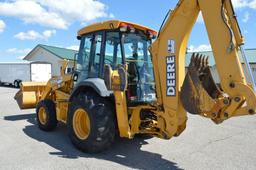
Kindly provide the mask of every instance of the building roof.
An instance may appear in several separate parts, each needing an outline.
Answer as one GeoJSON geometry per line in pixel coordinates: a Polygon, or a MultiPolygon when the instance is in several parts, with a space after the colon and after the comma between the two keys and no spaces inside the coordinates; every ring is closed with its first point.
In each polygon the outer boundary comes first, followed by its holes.
{"type": "Polygon", "coordinates": [[[31,55],[30,54],[34,51],[39,48],[42,48],[56,56],[60,58],[61,59],[74,60],[74,58],[75,54],[79,51],[64,48],[53,46],[46,45],[41,44],[37,45],[29,54],[28,53],[24,59],[25,60],[29,58],[27,57],[31,55]]]}
{"type": "MultiPolygon", "coordinates": [[[[247,56],[248,60],[249,63],[251,64],[255,64],[256,62],[256,49],[245,49],[245,55],[247,56]]],[[[215,65],[215,63],[214,56],[212,51],[205,51],[203,52],[195,52],[201,54],[202,54],[209,57],[209,65],[211,66],[215,65]]],[[[189,65],[191,57],[193,53],[194,52],[189,52],[186,54],[185,61],[185,66],[187,67],[189,65]]],[[[239,50],[239,56],[243,64],[243,62],[244,62],[242,58],[241,52],[239,50]]]]}
{"type": "Polygon", "coordinates": [[[41,45],[38,45],[50,52],[59,57],[63,59],[74,60],[74,58],[75,54],[79,51],[64,48],[52,46],[44,45],[39,44],[41,45]]]}

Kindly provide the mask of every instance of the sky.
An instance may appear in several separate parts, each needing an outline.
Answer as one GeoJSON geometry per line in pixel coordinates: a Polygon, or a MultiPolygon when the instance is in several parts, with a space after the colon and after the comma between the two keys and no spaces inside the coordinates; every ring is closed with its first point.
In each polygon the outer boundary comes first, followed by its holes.
{"type": "MultiPolygon", "coordinates": [[[[77,31],[81,28],[95,22],[113,19],[117,19],[134,22],[158,30],[167,12],[175,7],[178,0],[91,0],[7,0],[0,0],[0,62],[13,62],[22,61],[22,58],[38,44],[43,44],[73,49],[78,49],[79,42],[76,38],[77,31]]],[[[239,24],[246,41],[245,48],[256,48],[256,0],[232,0],[238,19],[239,24]]],[[[211,50],[202,17],[199,17],[193,29],[189,42],[188,47],[190,51],[206,51],[211,50]]]]}

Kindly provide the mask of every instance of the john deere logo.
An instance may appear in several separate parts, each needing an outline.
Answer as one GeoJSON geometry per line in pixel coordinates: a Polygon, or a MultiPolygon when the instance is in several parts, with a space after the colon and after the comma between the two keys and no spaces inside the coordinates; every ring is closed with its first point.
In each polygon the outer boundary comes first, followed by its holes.
{"type": "Polygon", "coordinates": [[[167,67],[166,72],[167,72],[166,74],[167,78],[166,76],[167,84],[167,96],[176,96],[176,71],[175,56],[170,56],[166,58],[166,65],[167,67]]]}

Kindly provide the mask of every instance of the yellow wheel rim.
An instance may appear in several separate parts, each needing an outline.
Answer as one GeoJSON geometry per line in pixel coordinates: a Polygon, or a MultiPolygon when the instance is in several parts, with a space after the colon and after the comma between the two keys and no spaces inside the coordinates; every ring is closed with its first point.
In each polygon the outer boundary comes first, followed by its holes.
{"type": "Polygon", "coordinates": [[[40,123],[44,125],[46,124],[47,120],[47,116],[46,111],[44,107],[40,107],[39,111],[39,115],[38,115],[40,123]]]}
{"type": "Polygon", "coordinates": [[[83,140],[87,139],[90,133],[90,120],[87,112],[83,109],[77,109],[74,114],[73,117],[73,128],[76,135],[79,139],[83,140]]]}

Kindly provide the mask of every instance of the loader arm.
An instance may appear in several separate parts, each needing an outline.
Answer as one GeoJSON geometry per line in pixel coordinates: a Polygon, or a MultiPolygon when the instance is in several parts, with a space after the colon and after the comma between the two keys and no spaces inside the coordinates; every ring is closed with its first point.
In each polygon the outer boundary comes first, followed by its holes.
{"type": "Polygon", "coordinates": [[[247,83],[238,53],[242,44],[243,46],[243,39],[236,19],[234,13],[231,0],[180,0],[175,8],[170,14],[161,30],[157,39],[152,45],[150,50],[152,54],[152,59],[156,84],[157,102],[159,106],[162,106],[164,113],[169,119],[169,124],[173,125],[177,123],[177,127],[181,126],[186,120],[186,112],[190,111],[205,117],[211,118],[215,123],[219,123],[231,117],[251,114],[255,114],[256,106],[256,97],[253,89],[251,85],[247,83]],[[185,75],[185,57],[186,49],[189,37],[200,11],[201,11],[215,59],[217,70],[220,78],[222,90],[219,90],[212,80],[207,62],[207,58],[197,55],[193,55],[186,77],[185,75]]]}

